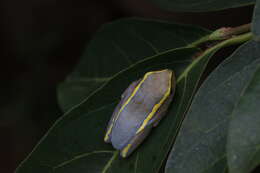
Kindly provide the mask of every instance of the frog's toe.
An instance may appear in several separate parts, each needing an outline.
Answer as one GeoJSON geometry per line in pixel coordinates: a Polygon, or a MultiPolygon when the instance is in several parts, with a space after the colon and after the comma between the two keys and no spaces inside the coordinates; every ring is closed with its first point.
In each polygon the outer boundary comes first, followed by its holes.
{"type": "Polygon", "coordinates": [[[104,142],[107,143],[111,143],[111,138],[109,134],[106,134],[104,138],[104,142]]]}

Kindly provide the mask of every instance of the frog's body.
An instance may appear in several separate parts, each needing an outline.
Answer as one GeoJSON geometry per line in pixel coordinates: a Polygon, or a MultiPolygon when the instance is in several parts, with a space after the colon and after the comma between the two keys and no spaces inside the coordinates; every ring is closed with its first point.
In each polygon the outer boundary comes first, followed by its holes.
{"type": "Polygon", "coordinates": [[[136,147],[142,142],[149,133],[153,126],[156,126],[165,114],[168,107],[172,99],[174,93],[175,85],[175,79],[173,71],[167,69],[165,70],[150,72],[146,73],[144,77],[141,79],[132,83],[123,94],[120,102],[117,106],[114,112],[108,125],[107,132],[105,138],[105,142],[111,142],[114,147],[115,148],[121,151],[121,156],[126,157],[133,152],[136,147]]]}

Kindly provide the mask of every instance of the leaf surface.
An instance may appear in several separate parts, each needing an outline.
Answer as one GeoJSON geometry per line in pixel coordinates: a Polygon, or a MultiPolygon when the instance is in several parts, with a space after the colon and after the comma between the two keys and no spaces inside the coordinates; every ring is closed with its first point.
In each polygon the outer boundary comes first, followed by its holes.
{"type": "Polygon", "coordinates": [[[227,171],[226,148],[228,125],[235,107],[241,96],[241,94],[249,82],[260,62],[260,45],[254,41],[250,41],[239,48],[215,70],[210,75],[198,91],[186,116],[183,122],[166,164],[166,173],[172,173],[176,172],[181,173],[219,173],[227,171]]]}
{"type": "Polygon", "coordinates": [[[74,172],[102,172],[158,172],[162,163],[166,156],[176,134],[179,123],[182,119],[185,111],[189,104],[201,74],[213,52],[204,56],[197,60],[194,66],[190,67],[188,71],[183,69],[191,62],[191,58],[197,50],[192,48],[184,48],[162,54],[138,63],[114,76],[111,80],[92,94],[82,103],[68,112],[60,119],[54,125],[40,142],[31,154],[21,165],[17,170],[18,173],[43,172],[61,172],[65,173],[74,172]],[[148,139],[127,159],[122,159],[110,144],[106,144],[103,140],[106,127],[115,106],[118,102],[123,91],[131,82],[143,76],[145,72],[163,68],[169,68],[174,70],[179,78],[175,98],[167,116],[161,122],[159,126],[154,129],[148,139]]]}
{"type": "Polygon", "coordinates": [[[74,106],[78,104],[82,101],[89,95],[99,87],[110,79],[111,78],[97,78],[99,79],[91,78],[83,78],[77,77],[79,78],[67,78],[65,82],[61,83],[58,87],[58,98],[60,106],[64,112],[65,112],[74,106]]]}
{"type": "Polygon", "coordinates": [[[255,37],[255,40],[260,41],[260,0],[256,0],[256,2],[253,15],[252,27],[252,31],[255,37]]]}
{"type": "Polygon", "coordinates": [[[242,93],[240,100],[233,112],[232,117],[229,128],[228,140],[227,147],[227,155],[230,173],[248,173],[252,171],[260,162],[260,106],[259,108],[260,102],[260,68],[258,68],[246,89],[242,93]]]}
{"type": "Polygon", "coordinates": [[[130,19],[125,19],[104,25],[96,34],[93,40],[88,45],[85,51],[82,55],[80,62],[70,76],[60,86],[58,90],[58,96],[59,102],[64,111],[68,110],[75,105],[79,103],[93,91],[106,82],[106,80],[116,73],[134,64],[139,61],[149,57],[157,55],[166,51],[185,46],[209,34],[211,32],[196,26],[182,25],[161,21],[132,18],[130,19]]]}

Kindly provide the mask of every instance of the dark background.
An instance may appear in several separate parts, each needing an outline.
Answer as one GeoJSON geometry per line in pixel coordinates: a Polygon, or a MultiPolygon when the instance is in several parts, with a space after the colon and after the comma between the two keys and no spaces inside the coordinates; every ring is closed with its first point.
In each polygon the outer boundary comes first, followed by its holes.
{"type": "MultiPolygon", "coordinates": [[[[75,1],[69,0],[0,0],[0,38],[1,43],[0,54],[1,60],[0,75],[1,79],[0,92],[0,154],[1,172],[6,173],[12,172],[31,150],[52,124],[62,113],[57,104],[56,91],[57,85],[64,80],[66,76],[72,71],[86,45],[93,35],[102,24],[121,18],[135,16],[149,18],[163,19],[181,23],[195,24],[200,25],[209,29],[216,29],[223,26],[236,26],[250,22],[252,14],[252,7],[247,7],[216,12],[204,13],[174,13],[164,11],[149,3],[149,0],[79,0],[75,1]]],[[[224,48],[224,52],[220,53],[213,64],[217,64],[222,59],[222,55],[230,53],[230,50],[224,48]]]]}

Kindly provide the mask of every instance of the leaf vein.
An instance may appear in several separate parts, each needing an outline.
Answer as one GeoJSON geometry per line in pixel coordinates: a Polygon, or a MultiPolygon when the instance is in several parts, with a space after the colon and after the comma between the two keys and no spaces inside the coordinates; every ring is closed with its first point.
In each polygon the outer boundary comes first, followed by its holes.
{"type": "Polygon", "coordinates": [[[105,166],[103,170],[102,169],[102,173],[106,173],[107,171],[111,166],[113,162],[116,158],[119,153],[119,151],[115,151],[117,152],[114,152],[113,156],[111,158],[105,166]]]}
{"type": "Polygon", "coordinates": [[[73,158],[58,164],[59,165],[57,165],[53,167],[53,171],[55,171],[55,169],[57,169],[69,164],[72,162],[76,161],[76,160],[84,158],[94,154],[107,153],[111,153],[115,152],[111,150],[112,151],[108,150],[102,150],[100,151],[95,151],[87,153],[83,153],[79,155],[74,156],[73,158]]]}

